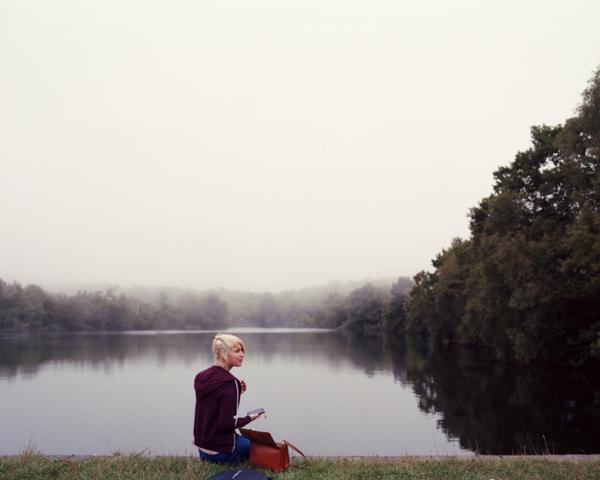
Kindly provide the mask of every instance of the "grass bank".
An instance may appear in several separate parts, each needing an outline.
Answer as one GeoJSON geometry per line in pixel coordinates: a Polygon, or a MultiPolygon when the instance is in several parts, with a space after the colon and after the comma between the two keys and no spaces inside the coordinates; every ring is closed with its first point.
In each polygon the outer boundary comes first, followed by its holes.
{"type": "MultiPolygon", "coordinates": [[[[582,460],[519,457],[508,459],[475,457],[466,459],[453,458],[433,459],[404,457],[395,459],[352,458],[348,459],[310,459],[306,464],[296,458],[288,472],[277,474],[265,472],[274,479],[304,480],[325,479],[363,480],[384,479],[437,480],[441,479],[482,480],[595,480],[600,479],[600,459],[596,457],[582,460]]],[[[37,454],[28,453],[18,456],[0,457],[0,480],[72,480],[76,479],[105,480],[170,480],[189,479],[202,480],[219,471],[231,468],[204,463],[192,457],[150,457],[141,455],[77,458],[50,458],[37,454]]]]}

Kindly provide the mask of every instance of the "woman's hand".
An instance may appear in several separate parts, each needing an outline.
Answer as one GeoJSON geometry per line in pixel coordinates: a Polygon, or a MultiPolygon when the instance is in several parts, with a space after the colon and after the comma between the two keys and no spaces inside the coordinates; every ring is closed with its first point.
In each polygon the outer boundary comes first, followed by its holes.
{"type": "Polygon", "coordinates": [[[250,420],[251,422],[255,420],[261,416],[264,412],[261,413],[252,415],[250,415],[250,420]]]}

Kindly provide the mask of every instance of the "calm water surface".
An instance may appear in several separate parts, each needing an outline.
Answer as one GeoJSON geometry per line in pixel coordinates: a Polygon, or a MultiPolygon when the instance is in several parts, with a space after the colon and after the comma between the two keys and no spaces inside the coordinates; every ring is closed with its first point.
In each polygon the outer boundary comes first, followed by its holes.
{"type": "MultiPolygon", "coordinates": [[[[401,345],[384,345],[330,331],[234,329],[246,341],[247,355],[243,367],[232,371],[249,386],[241,401],[241,412],[264,406],[268,415],[250,425],[254,429],[271,431],[276,439],[287,439],[311,455],[470,455],[476,450],[483,453],[600,452],[600,382],[585,373],[546,372],[542,381],[538,372],[487,365],[463,355],[420,354],[401,345]]],[[[0,454],[19,453],[29,446],[49,454],[103,454],[144,451],[151,454],[193,454],[192,437],[194,394],[192,383],[196,373],[213,363],[210,347],[214,332],[132,332],[128,333],[78,334],[0,338],[0,454]]]]}

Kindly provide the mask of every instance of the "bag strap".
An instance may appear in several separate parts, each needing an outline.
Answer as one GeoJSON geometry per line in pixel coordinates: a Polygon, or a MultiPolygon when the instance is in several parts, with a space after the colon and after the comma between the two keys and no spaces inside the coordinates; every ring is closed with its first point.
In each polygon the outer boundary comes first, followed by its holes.
{"type": "Polygon", "coordinates": [[[308,460],[307,459],[303,452],[299,450],[299,449],[289,442],[285,440],[282,442],[287,446],[291,448],[297,452],[304,457],[305,460],[308,460]]]}

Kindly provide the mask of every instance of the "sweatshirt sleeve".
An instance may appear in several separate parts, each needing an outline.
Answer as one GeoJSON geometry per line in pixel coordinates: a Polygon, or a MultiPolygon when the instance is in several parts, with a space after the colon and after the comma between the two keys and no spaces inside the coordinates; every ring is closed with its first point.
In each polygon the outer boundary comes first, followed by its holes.
{"type": "Polygon", "coordinates": [[[221,405],[219,410],[218,429],[221,432],[229,432],[242,427],[249,423],[252,419],[248,416],[237,418],[236,416],[238,404],[238,393],[235,384],[233,383],[227,384],[221,396],[221,405]]]}
{"type": "Polygon", "coordinates": [[[250,416],[244,416],[246,417],[237,418],[236,423],[236,427],[234,428],[241,428],[248,424],[251,420],[250,416]]]}

